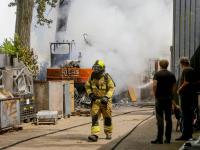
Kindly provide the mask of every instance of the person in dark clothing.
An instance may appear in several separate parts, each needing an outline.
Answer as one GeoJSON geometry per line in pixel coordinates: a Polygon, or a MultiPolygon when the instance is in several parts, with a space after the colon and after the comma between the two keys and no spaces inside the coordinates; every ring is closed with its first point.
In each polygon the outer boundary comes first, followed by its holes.
{"type": "Polygon", "coordinates": [[[163,143],[164,126],[163,115],[163,111],[165,114],[166,128],[165,132],[165,136],[166,138],[164,142],[166,143],[170,143],[172,130],[172,120],[171,116],[172,106],[172,99],[174,96],[175,91],[176,87],[176,79],[174,75],[174,74],[167,70],[168,64],[169,64],[167,60],[164,59],[159,61],[159,63],[161,70],[155,73],[153,80],[153,91],[155,99],[155,103],[156,115],[158,131],[157,135],[157,139],[153,141],[150,142],[154,144],[158,143],[161,144],[163,143]]]}
{"type": "Polygon", "coordinates": [[[177,93],[179,96],[179,103],[182,121],[181,125],[182,129],[182,136],[174,140],[187,140],[190,138],[192,138],[193,131],[192,127],[193,113],[193,108],[195,100],[195,84],[197,81],[197,77],[195,72],[193,68],[189,66],[189,59],[185,57],[181,57],[179,60],[179,64],[180,64],[182,69],[183,69],[179,82],[179,90],[178,88],[177,93]]]}

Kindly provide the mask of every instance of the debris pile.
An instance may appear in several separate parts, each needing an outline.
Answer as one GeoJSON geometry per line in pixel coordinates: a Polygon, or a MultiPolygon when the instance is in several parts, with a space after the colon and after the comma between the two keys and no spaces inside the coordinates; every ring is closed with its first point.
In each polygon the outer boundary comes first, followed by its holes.
{"type": "Polygon", "coordinates": [[[0,99],[9,98],[13,98],[14,96],[8,91],[7,93],[6,90],[5,91],[4,86],[0,86],[0,99]]]}
{"type": "Polygon", "coordinates": [[[84,92],[80,94],[78,92],[76,88],[74,88],[74,108],[79,108],[77,109],[83,108],[90,109],[91,101],[89,97],[86,92],[84,92]]]}
{"type": "Polygon", "coordinates": [[[33,93],[33,77],[29,71],[26,67],[24,63],[21,62],[16,65],[16,67],[10,66],[6,66],[2,71],[2,77],[1,75],[2,82],[2,86],[6,89],[11,93],[19,94],[26,93],[33,93]]]}
{"type": "Polygon", "coordinates": [[[72,112],[72,116],[88,116],[86,117],[90,116],[90,110],[88,109],[79,109],[75,112],[72,112]]]}
{"type": "Polygon", "coordinates": [[[68,60],[64,61],[64,63],[62,65],[63,68],[80,68],[80,60],[68,60]]]}
{"type": "Polygon", "coordinates": [[[129,102],[130,101],[121,100],[117,103],[113,103],[113,105],[112,103],[113,107],[127,107],[131,106],[129,102]]]}

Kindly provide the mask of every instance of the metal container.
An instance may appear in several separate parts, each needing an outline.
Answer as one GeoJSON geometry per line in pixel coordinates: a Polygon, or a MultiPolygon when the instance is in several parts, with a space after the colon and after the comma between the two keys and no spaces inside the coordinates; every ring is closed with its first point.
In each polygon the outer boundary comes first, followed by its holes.
{"type": "Polygon", "coordinates": [[[63,85],[62,80],[56,80],[52,81],[47,81],[49,82],[41,81],[34,81],[34,86],[35,98],[36,108],[36,112],[43,110],[56,111],[58,111],[59,118],[63,116],[63,85]]]}
{"type": "Polygon", "coordinates": [[[49,110],[52,111],[58,111],[59,118],[63,117],[63,85],[62,80],[55,80],[53,81],[49,81],[49,110]]]}
{"type": "Polygon", "coordinates": [[[5,129],[8,128],[16,126],[16,125],[20,125],[20,98],[18,97],[14,98],[12,98],[0,99],[0,131],[5,129]]]}
{"type": "Polygon", "coordinates": [[[65,115],[68,114],[72,114],[70,113],[74,111],[74,81],[72,80],[68,81],[64,80],[55,80],[51,81],[34,81],[34,85],[35,99],[36,112],[38,112],[42,110],[57,111],[58,111],[59,118],[67,116],[65,115]]]}
{"type": "Polygon", "coordinates": [[[36,112],[43,110],[49,110],[49,85],[48,81],[34,81],[34,88],[36,108],[36,112]]]}
{"type": "Polygon", "coordinates": [[[3,76],[2,79],[2,83],[4,86],[6,91],[8,91],[12,93],[17,91],[14,91],[14,85],[13,78],[14,70],[3,70],[2,72],[3,76]]]}
{"type": "Polygon", "coordinates": [[[36,116],[37,116],[37,125],[42,124],[40,123],[45,123],[45,124],[49,123],[53,123],[55,125],[58,119],[58,111],[48,111],[42,110],[44,111],[39,111],[36,116]]]}
{"type": "Polygon", "coordinates": [[[6,53],[0,53],[0,68],[3,68],[8,65],[8,54],[6,53]]]}
{"type": "Polygon", "coordinates": [[[72,105],[71,97],[70,88],[70,82],[66,83],[64,83],[63,86],[63,117],[65,118],[66,115],[69,114],[71,115],[72,109],[71,105],[72,105]]]}
{"type": "Polygon", "coordinates": [[[11,55],[11,63],[14,68],[17,68],[18,66],[18,55],[17,54],[15,55],[11,55]]]}

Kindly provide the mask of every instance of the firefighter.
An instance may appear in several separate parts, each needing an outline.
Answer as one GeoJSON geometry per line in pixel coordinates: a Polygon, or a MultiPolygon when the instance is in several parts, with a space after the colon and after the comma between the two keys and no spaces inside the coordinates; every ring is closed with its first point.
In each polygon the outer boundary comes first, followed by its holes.
{"type": "Polygon", "coordinates": [[[101,127],[100,128],[101,120],[101,114],[103,115],[104,125],[104,132],[106,135],[106,139],[110,140],[111,138],[112,140],[112,133],[113,127],[112,120],[111,115],[112,117],[112,96],[114,93],[115,89],[115,85],[111,77],[106,73],[105,72],[105,65],[103,61],[99,60],[96,60],[92,68],[94,70],[85,85],[85,89],[91,100],[91,106],[90,113],[92,118],[91,135],[87,138],[90,140],[96,142],[98,139],[100,133],[101,127]]]}

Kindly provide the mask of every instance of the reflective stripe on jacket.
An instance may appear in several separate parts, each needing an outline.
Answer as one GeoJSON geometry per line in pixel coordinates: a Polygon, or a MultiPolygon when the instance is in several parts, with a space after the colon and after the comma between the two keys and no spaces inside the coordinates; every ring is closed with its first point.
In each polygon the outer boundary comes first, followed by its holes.
{"type": "Polygon", "coordinates": [[[112,98],[113,95],[115,90],[114,84],[110,76],[108,74],[107,89],[106,88],[106,81],[104,80],[105,72],[101,75],[103,76],[99,79],[100,80],[94,79],[90,82],[91,75],[88,79],[85,85],[85,88],[88,95],[91,95],[89,94],[93,93],[98,97],[96,98],[101,98],[105,96],[107,96],[109,99],[112,98]]]}

